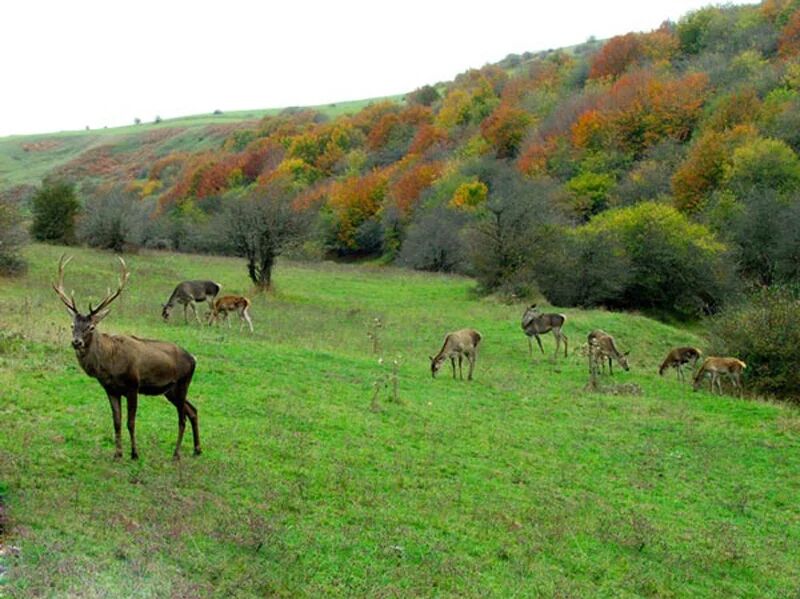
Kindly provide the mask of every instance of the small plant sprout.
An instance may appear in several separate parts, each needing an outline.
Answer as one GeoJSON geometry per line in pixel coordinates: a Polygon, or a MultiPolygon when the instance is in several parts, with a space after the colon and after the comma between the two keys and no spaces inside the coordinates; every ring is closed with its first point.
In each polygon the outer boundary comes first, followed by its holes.
{"type": "Polygon", "coordinates": [[[367,337],[372,341],[372,351],[374,355],[380,353],[381,347],[380,334],[383,324],[379,317],[375,317],[369,325],[367,333],[367,337]]]}

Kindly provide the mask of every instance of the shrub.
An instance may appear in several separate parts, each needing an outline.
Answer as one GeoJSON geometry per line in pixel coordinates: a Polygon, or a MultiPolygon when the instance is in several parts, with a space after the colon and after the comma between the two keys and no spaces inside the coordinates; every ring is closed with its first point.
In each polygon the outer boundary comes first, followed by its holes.
{"type": "Polygon", "coordinates": [[[466,268],[466,251],[462,231],[471,216],[461,210],[454,210],[441,206],[437,206],[423,215],[409,227],[398,260],[399,264],[420,270],[450,272],[463,272],[466,268]]]}
{"type": "Polygon", "coordinates": [[[120,190],[115,190],[107,196],[95,196],[88,201],[78,227],[79,239],[89,246],[121,252],[128,248],[141,246],[145,240],[145,231],[154,206],[152,202],[139,199],[120,190]]]}
{"type": "Polygon", "coordinates": [[[670,206],[653,202],[643,202],[632,207],[609,210],[568,234],[555,252],[541,259],[538,279],[545,295],[554,303],[588,305],[602,304],[622,308],[641,308],[683,315],[690,315],[716,309],[726,295],[729,280],[726,247],[704,226],[692,223],[683,215],[670,206]]]}
{"type": "Polygon", "coordinates": [[[74,185],[63,181],[45,180],[33,197],[32,206],[33,221],[31,228],[31,234],[36,240],[41,241],[70,244],[75,241],[75,220],[80,206],[77,199],[74,185]]]}
{"type": "Polygon", "coordinates": [[[17,201],[9,194],[0,194],[0,274],[10,275],[22,273],[27,266],[20,255],[21,246],[26,242],[26,235],[22,225],[22,219],[17,201]]]}
{"type": "Polygon", "coordinates": [[[711,320],[711,352],[716,355],[737,357],[747,363],[746,376],[747,386],[760,392],[797,399],[800,386],[800,369],[796,368],[800,360],[800,303],[797,292],[784,287],[771,287],[758,290],[742,302],[725,309],[711,320]]]}

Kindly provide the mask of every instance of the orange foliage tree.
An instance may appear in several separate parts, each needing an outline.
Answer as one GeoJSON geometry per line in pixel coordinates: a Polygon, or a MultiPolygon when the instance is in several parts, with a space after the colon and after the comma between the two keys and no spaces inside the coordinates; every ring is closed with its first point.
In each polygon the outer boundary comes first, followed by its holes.
{"type": "Polygon", "coordinates": [[[407,216],[414,207],[422,192],[429,187],[441,175],[444,163],[438,162],[416,164],[398,176],[390,185],[390,195],[393,199],[402,216],[407,216]]]}
{"type": "Polygon", "coordinates": [[[594,57],[590,65],[589,78],[594,79],[605,77],[619,77],[631,65],[639,61],[643,54],[643,45],[638,34],[629,33],[624,35],[613,37],[606,43],[594,57]]]}
{"type": "Polygon", "coordinates": [[[328,204],[336,219],[337,239],[346,249],[357,250],[356,231],[363,222],[376,215],[382,205],[388,190],[388,174],[384,171],[374,171],[362,176],[353,176],[334,183],[329,191],[328,204]]]}
{"type": "Polygon", "coordinates": [[[532,118],[527,112],[503,102],[494,112],[481,123],[481,133],[494,147],[498,158],[512,158],[516,156],[532,118]]]}

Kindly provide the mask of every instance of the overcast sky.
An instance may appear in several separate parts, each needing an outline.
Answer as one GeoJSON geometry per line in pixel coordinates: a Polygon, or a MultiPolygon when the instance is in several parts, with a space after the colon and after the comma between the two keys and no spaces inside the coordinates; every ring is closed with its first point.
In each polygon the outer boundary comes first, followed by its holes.
{"type": "Polygon", "coordinates": [[[649,31],[666,19],[676,20],[685,13],[708,4],[706,0],[519,1],[495,0],[440,2],[433,0],[372,1],[340,0],[249,1],[115,0],[0,0],[0,48],[2,83],[0,90],[0,136],[131,124],[136,116],[145,121],[207,112],[319,104],[403,93],[425,84],[450,79],[467,69],[498,61],[509,54],[578,44],[593,36],[601,39],[632,31],[649,31]]]}

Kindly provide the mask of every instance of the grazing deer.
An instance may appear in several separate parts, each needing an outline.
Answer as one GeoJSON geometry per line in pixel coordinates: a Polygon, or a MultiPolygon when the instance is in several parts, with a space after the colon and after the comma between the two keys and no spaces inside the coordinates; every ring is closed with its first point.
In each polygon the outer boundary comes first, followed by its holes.
{"type": "Polygon", "coordinates": [[[166,304],[163,305],[162,316],[164,320],[168,320],[171,312],[176,303],[183,305],[185,321],[188,324],[187,309],[190,306],[198,323],[200,320],[194,303],[206,301],[209,305],[209,308],[213,309],[213,302],[222,287],[213,281],[203,280],[194,280],[192,281],[185,281],[178,284],[173,291],[166,304]]]}
{"type": "Polygon", "coordinates": [[[588,335],[588,339],[590,350],[590,362],[593,356],[596,361],[604,366],[604,359],[608,359],[609,372],[613,376],[612,358],[617,360],[619,364],[625,371],[629,371],[629,365],[627,359],[629,352],[622,353],[617,349],[614,338],[606,332],[598,329],[593,331],[588,335]]]}
{"type": "Polygon", "coordinates": [[[462,360],[465,356],[469,363],[469,367],[468,380],[472,380],[473,371],[477,357],[477,350],[482,337],[480,333],[473,329],[462,329],[447,334],[444,340],[444,344],[438,354],[434,357],[430,357],[431,363],[431,371],[434,378],[444,362],[449,358],[451,362],[453,370],[453,378],[456,379],[456,357],[458,360],[459,376],[463,381],[462,360]]]}
{"type": "Polygon", "coordinates": [[[115,432],[115,458],[121,457],[121,396],[127,398],[127,425],[131,442],[131,459],[138,459],[138,454],[135,436],[135,422],[139,394],[150,395],[163,394],[177,409],[179,426],[174,458],[178,460],[187,416],[191,422],[195,455],[201,454],[197,409],[185,399],[196,365],[195,358],[185,350],[171,343],[121,335],[109,335],[97,332],[95,327],[109,314],[108,306],[121,294],[130,274],[121,257],[121,274],[117,290],[108,293],[95,309],[89,304],[89,313],[82,315],[76,306],[74,294],[68,297],[63,287],[64,268],[71,259],[62,255],[58,268],[58,279],[53,288],[72,316],[72,343],[79,365],[90,376],[97,379],[106,392],[111,405],[115,432]]]}
{"type": "Polygon", "coordinates": [[[556,341],[556,347],[555,354],[557,357],[562,339],[564,344],[564,356],[567,357],[568,345],[568,338],[561,330],[566,321],[566,316],[562,314],[552,313],[540,313],[536,304],[532,304],[524,313],[522,319],[521,326],[523,330],[528,338],[529,348],[529,356],[532,356],[532,344],[531,337],[535,337],[542,353],[544,353],[543,347],[539,335],[548,333],[552,331],[556,341]]]}
{"type": "Polygon", "coordinates": [[[249,309],[251,302],[248,298],[241,296],[227,295],[216,299],[212,305],[212,310],[209,314],[208,319],[208,324],[211,325],[221,317],[226,321],[229,328],[231,325],[228,316],[230,312],[235,312],[239,315],[240,321],[240,331],[246,321],[252,334],[254,332],[253,325],[249,313],[249,309]]]}
{"type": "Polygon", "coordinates": [[[711,379],[711,392],[713,393],[715,383],[719,391],[719,394],[722,395],[721,375],[726,375],[729,379],[735,389],[738,389],[740,397],[743,395],[743,388],[741,382],[741,375],[746,366],[744,362],[736,358],[724,357],[709,357],[703,363],[701,367],[694,376],[693,388],[696,392],[700,387],[704,378],[709,375],[711,379]]]}
{"type": "Polygon", "coordinates": [[[678,378],[681,382],[685,380],[682,368],[685,364],[691,364],[691,368],[694,369],[697,363],[702,356],[702,351],[697,348],[691,347],[679,347],[673,349],[669,352],[659,368],[659,373],[662,377],[668,368],[676,368],[678,378]]]}

